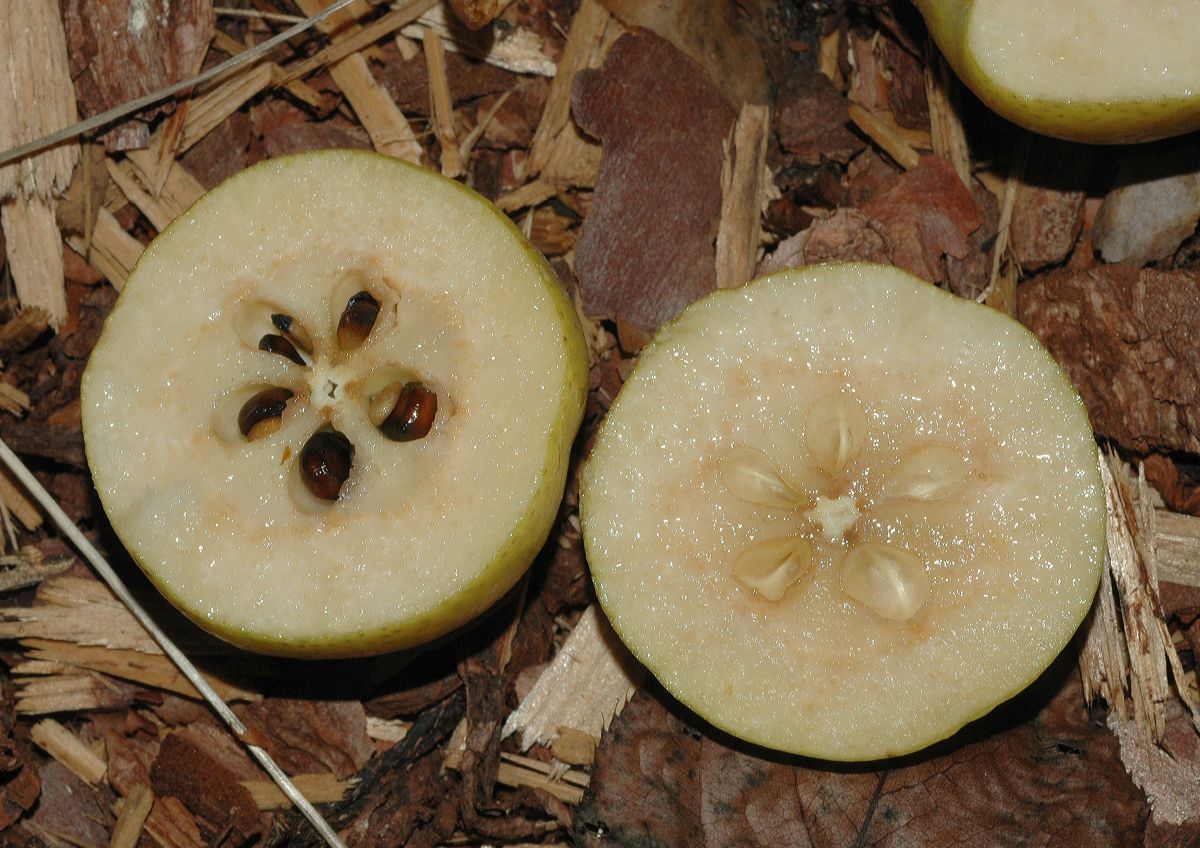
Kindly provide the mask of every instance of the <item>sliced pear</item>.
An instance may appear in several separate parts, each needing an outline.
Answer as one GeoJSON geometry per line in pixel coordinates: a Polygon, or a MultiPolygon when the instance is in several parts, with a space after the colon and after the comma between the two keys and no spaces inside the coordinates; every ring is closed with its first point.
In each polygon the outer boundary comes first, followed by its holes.
{"type": "Polygon", "coordinates": [[[1150,3],[1131,3],[1126,0],[1051,3],[1040,0],[914,0],[941,51],[964,82],[990,107],[1008,119],[1037,132],[1070,140],[1100,143],[1137,142],[1181,134],[1200,127],[1200,0],[1167,0],[1150,3]]]}
{"type": "Polygon", "coordinates": [[[87,455],[97,490],[116,533],[159,589],[188,616],[217,635],[249,649],[291,656],[351,656],[409,647],[444,634],[486,609],[512,586],[545,541],[562,496],[570,447],[582,414],[588,368],[576,312],[543,260],[501,212],[460,184],[394,159],[364,152],[325,151],[268,161],[243,172],[208,194],[152,242],[127,281],[83,375],[82,402],[87,455]]]}
{"type": "Polygon", "coordinates": [[[912,752],[944,738],[1028,685],[1068,643],[1095,596],[1105,549],[1105,512],[1094,441],[1083,406],[1062,370],[1028,330],[996,311],[948,294],[893,267],[848,264],[796,269],[712,295],[690,307],[648,345],[605,419],[582,475],[581,514],[588,560],[602,606],[625,643],[676,697],[715,725],[753,743],[829,760],[869,760],[912,752]]]}

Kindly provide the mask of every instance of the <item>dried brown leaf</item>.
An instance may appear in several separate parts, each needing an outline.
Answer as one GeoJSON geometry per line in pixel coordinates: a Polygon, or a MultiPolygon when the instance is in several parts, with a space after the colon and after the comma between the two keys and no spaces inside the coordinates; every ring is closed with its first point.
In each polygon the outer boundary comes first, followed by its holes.
{"type": "Polygon", "coordinates": [[[602,741],[589,794],[576,814],[576,834],[584,845],[798,846],[879,846],[1007,844],[1058,846],[1140,844],[1147,813],[1145,800],[1123,771],[1114,737],[1087,717],[1077,677],[1062,663],[1038,689],[933,752],[882,766],[845,767],[793,759],[747,748],[711,730],[695,732],[649,693],[639,693],[602,741]]]}

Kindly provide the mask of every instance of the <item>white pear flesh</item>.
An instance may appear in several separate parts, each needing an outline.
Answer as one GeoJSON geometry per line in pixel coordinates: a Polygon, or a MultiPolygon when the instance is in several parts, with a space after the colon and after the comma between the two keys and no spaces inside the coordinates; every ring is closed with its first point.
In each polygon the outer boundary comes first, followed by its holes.
{"type": "Polygon", "coordinates": [[[462,185],[394,159],[363,152],[325,151],[268,161],[239,174],[201,199],[151,244],[127,281],[86,369],[82,388],[85,447],[96,487],[113,527],[132,555],[165,595],[199,625],[244,648],[292,656],[352,656],[410,647],[449,632],[486,609],[514,584],[544,542],[561,500],[572,439],[580,421],[586,389],[586,355],[576,312],[546,264],[501,212],[462,185]],[[406,443],[386,439],[367,417],[370,397],[393,376],[418,376],[438,392],[438,415],[427,437],[406,443]],[[330,426],[347,435],[355,449],[351,471],[337,500],[323,504],[298,484],[297,455],[314,431],[330,426]],[[307,367],[258,349],[245,327],[274,310],[291,316],[311,338],[313,352],[307,367]],[[238,406],[256,386],[282,386],[295,392],[275,433],[249,442],[236,428],[238,406]],[[361,348],[340,350],[335,328],[347,294],[365,286],[383,301],[379,319],[361,348]]]}
{"type": "Polygon", "coordinates": [[[943,739],[1027,686],[1067,645],[1093,601],[1105,552],[1105,512],[1095,444],[1082,403],[1063,372],[1033,335],[1007,316],[943,292],[892,267],[848,264],[791,270],[701,299],[655,336],[609,411],[584,469],[580,505],[587,556],[600,601],[619,636],[671,693],[717,727],[758,745],[830,760],[870,760],[909,753],[943,739]],[[740,554],[755,545],[799,536],[810,546],[812,563],[802,575],[794,568],[762,595],[732,572],[740,554]],[[726,464],[752,456],[755,478],[779,477],[771,491],[796,490],[795,502],[745,497],[726,464]],[[852,442],[844,467],[829,471],[827,458],[811,455],[805,428],[835,426],[852,442]],[[830,400],[845,413],[826,422],[830,400]],[[860,411],[867,423],[859,436],[852,425],[860,411]],[[821,508],[849,501],[853,509],[821,508]]]}
{"type": "Polygon", "coordinates": [[[1035,131],[1067,139],[1103,143],[1137,142],[1183,133],[1200,127],[1200,53],[1194,47],[1200,39],[1200,0],[1141,3],[1113,0],[1053,3],[1034,0],[915,0],[938,44],[956,71],[984,102],[1004,116],[1035,131]]]}

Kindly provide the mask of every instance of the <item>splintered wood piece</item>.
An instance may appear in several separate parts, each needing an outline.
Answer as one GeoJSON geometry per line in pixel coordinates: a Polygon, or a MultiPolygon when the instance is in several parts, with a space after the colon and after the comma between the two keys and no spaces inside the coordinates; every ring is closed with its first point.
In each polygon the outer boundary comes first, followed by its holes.
{"type": "Polygon", "coordinates": [[[18,299],[26,307],[41,307],[49,314],[51,326],[57,328],[67,319],[67,307],[64,281],[61,234],[57,224],[54,202],[35,194],[25,198],[11,198],[0,201],[0,225],[5,236],[8,262],[18,299]]]}
{"type": "Polygon", "coordinates": [[[554,76],[557,64],[546,53],[542,39],[535,33],[522,27],[494,28],[478,31],[465,30],[457,21],[450,18],[445,5],[439,3],[420,16],[417,21],[403,28],[400,32],[406,37],[420,40],[425,29],[435,29],[442,38],[448,51],[458,52],[515,73],[554,76]]]}
{"type": "Polygon", "coordinates": [[[429,84],[435,134],[441,147],[441,173],[447,177],[456,178],[463,173],[462,161],[454,126],[453,103],[446,72],[445,52],[441,38],[435,30],[429,29],[424,33],[423,41],[429,84]]]}
{"type": "Polygon", "coordinates": [[[748,282],[754,275],[761,232],[761,213],[764,206],[767,144],[769,135],[769,111],[766,105],[744,103],[731,134],[731,144],[727,143],[722,174],[722,202],[721,217],[716,242],[716,284],[718,288],[732,288],[748,282]]]}
{"type": "MultiPolygon", "coordinates": [[[[70,76],[63,28],[57,0],[9,0],[0,16],[0,150],[8,149],[74,123],[78,117],[73,83],[70,76]]],[[[79,156],[79,146],[70,142],[0,167],[0,222],[7,244],[8,261],[18,299],[25,305],[46,308],[53,326],[57,328],[67,318],[62,259],[62,240],[55,218],[53,196],[66,190],[79,156]]]]}
{"type": "MultiPolygon", "coordinates": [[[[34,638],[22,640],[26,655],[30,660],[51,662],[62,665],[68,673],[84,670],[99,672],[146,686],[164,690],[197,700],[202,697],[198,691],[165,655],[151,655],[134,650],[79,645],[68,642],[34,638]]],[[[261,698],[259,694],[230,683],[207,671],[203,676],[225,701],[253,701],[261,698]]]]}
{"type": "Polygon", "coordinates": [[[126,196],[146,217],[158,232],[164,230],[176,216],[176,212],[167,206],[140,185],[133,175],[131,166],[126,163],[122,165],[109,158],[106,162],[106,167],[111,178],[126,196]]]}
{"type": "Polygon", "coordinates": [[[411,727],[411,723],[395,719],[390,720],[368,715],[366,719],[366,732],[369,738],[378,741],[393,743],[398,743],[406,737],[411,727]]]}
{"type": "Polygon", "coordinates": [[[970,185],[971,171],[970,154],[960,110],[957,81],[949,71],[948,66],[933,42],[927,41],[925,77],[926,96],[929,107],[933,152],[949,161],[965,185],[970,185]]]}
{"type": "Polygon", "coordinates": [[[1099,462],[1108,502],[1108,550],[1106,566],[1113,582],[1102,581],[1102,588],[1115,586],[1120,609],[1119,621],[1115,611],[1109,612],[1102,597],[1097,613],[1090,615],[1081,662],[1085,695],[1102,694],[1123,719],[1125,714],[1122,705],[1127,690],[1132,706],[1132,719],[1148,746],[1162,742],[1166,731],[1166,705],[1172,692],[1168,666],[1176,682],[1175,692],[1191,714],[1193,723],[1200,731],[1200,706],[1193,691],[1182,682],[1186,679],[1181,661],[1166,624],[1158,592],[1158,560],[1155,541],[1156,514],[1152,507],[1143,474],[1139,473],[1137,496],[1132,491],[1125,470],[1118,457],[1110,453],[1099,462]],[[1128,681],[1117,679],[1127,659],[1128,681]]]}
{"type": "MultiPolygon", "coordinates": [[[[388,92],[380,85],[371,72],[366,59],[357,51],[334,63],[330,68],[331,75],[357,115],[377,151],[420,164],[423,150],[406,118],[388,92]]],[[[298,4],[304,13],[311,16],[320,12],[324,4],[319,0],[298,0],[298,4]]]]}
{"type": "Polygon", "coordinates": [[[86,251],[87,261],[111,283],[116,290],[120,291],[126,279],[144,250],[142,243],[123,229],[112,213],[106,208],[100,208],[90,244],[85,246],[83,239],[75,236],[68,237],[68,244],[83,256],[86,251]]]}
{"type": "Polygon", "coordinates": [[[273,82],[274,72],[269,62],[250,66],[240,70],[207,93],[191,101],[176,152],[181,153],[189,149],[248,101],[269,86],[273,82]]]}
{"type": "MultiPolygon", "coordinates": [[[[1030,145],[1030,135],[1026,132],[1018,130],[1020,134],[1011,154],[1005,185],[1000,204],[1000,215],[997,234],[994,242],[991,274],[987,285],[979,299],[991,306],[1011,316],[1016,315],[1016,289],[1018,265],[1009,255],[1012,220],[1018,189],[1024,183],[1030,145]]],[[[970,181],[963,184],[970,187],[970,181]]]]}
{"type": "Polygon", "coordinates": [[[177,161],[171,160],[160,175],[157,171],[161,166],[155,158],[152,150],[127,151],[127,159],[122,165],[146,187],[157,186],[152,192],[156,199],[177,216],[191,207],[205,192],[204,186],[177,161]]]}
{"type": "Polygon", "coordinates": [[[372,45],[386,36],[411,23],[437,4],[439,0],[407,0],[407,2],[393,4],[393,11],[356,31],[346,31],[335,37],[332,44],[308,58],[282,69],[281,82],[289,83],[372,45]]]}
{"type": "MultiPolygon", "coordinates": [[[[311,803],[332,803],[342,801],[345,797],[358,783],[357,779],[340,780],[332,773],[293,774],[292,782],[311,803]]],[[[266,811],[291,808],[292,803],[273,781],[240,781],[241,785],[246,788],[260,811],[266,811]]]]}
{"type": "Polygon", "coordinates": [[[496,203],[498,208],[506,212],[513,212],[526,207],[536,206],[557,194],[555,186],[542,180],[534,180],[499,198],[496,203]]]}
{"type": "Polygon", "coordinates": [[[118,709],[128,707],[137,691],[133,686],[115,681],[94,673],[74,674],[56,674],[43,678],[29,677],[17,681],[18,687],[15,706],[16,713],[22,715],[42,715],[55,713],[118,709]]]}
{"type": "Polygon", "coordinates": [[[44,561],[39,551],[35,548],[26,548],[17,554],[0,557],[0,593],[38,584],[44,580],[62,573],[71,567],[73,560],[69,557],[58,557],[44,561]]]}
{"type": "MultiPolygon", "coordinates": [[[[0,20],[0,150],[6,150],[74,123],[78,118],[74,86],[70,76],[65,36],[57,0],[6,0],[0,20]]],[[[79,156],[78,144],[63,144],[0,167],[0,198],[37,196],[47,198],[66,189],[79,156]]]]}
{"type": "Polygon", "coordinates": [[[914,169],[920,162],[920,155],[903,135],[895,128],[858,104],[850,103],[847,110],[851,120],[884,151],[906,170],[914,169]]]}
{"type": "Polygon", "coordinates": [[[1156,509],[1154,514],[1156,527],[1155,542],[1159,580],[1200,588],[1200,517],[1181,514],[1162,509],[1156,509]]]}
{"type": "Polygon", "coordinates": [[[598,0],[583,0],[573,18],[561,58],[530,148],[529,159],[530,174],[537,175],[546,166],[552,143],[567,126],[570,120],[571,95],[576,73],[592,64],[594,50],[604,35],[610,16],[598,0]]]}
{"type": "Polygon", "coordinates": [[[563,727],[568,727],[597,739],[632,696],[643,672],[632,658],[594,605],[589,606],[552,662],[548,665],[517,709],[508,716],[502,731],[503,738],[520,731],[519,747],[523,752],[535,744],[550,745],[563,727]]]}
{"type": "Polygon", "coordinates": [[[147,654],[161,654],[162,650],[129,611],[98,580],[64,575],[43,582],[38,589],[38,605],[0,609],[0,638],[14,639],[39,638],[73,642],[77,644],[129,649],[147,654]]]}
{"type": "Polygon", "coordinates": [[[109,843],[109,848],[135,848],[139,841],[147,818],[152,810],[155,800],[153,793],[146,784],[135,784],[130,791],[120,802],[117,818],[109,843]]]}
{"type": "Polygon", "coordinates": [[[54,719],[48,718],[35,723],[30,731],[30,738],[51,756],[87,783],[95,785],[103,780],[107,767],[106,762],[73,733],[54,719]]]}
{"type": "Polygon", "coordinates": [[[195,818],[179,798],[172,797],[156,797],[149,815],[144,824],[144,831],[158,848],[209,848],[210,844],[202,836],[195,818]]]}
{"type": "Polygon", "coordinates": [[[30,400],[28,395],[13,385],[0,381],[0,409],[15,415],[22,415],[30,410],[30,400]]]}
{"type": "Polygon", "coordinates": [[[582,801],[590,779],[586,773],[568,768],[563,764],[552,764],[502,751],[497,772],[497,782],[514,788],[525,787],[543,790],[565,803],[576,804],[582,801]]]}

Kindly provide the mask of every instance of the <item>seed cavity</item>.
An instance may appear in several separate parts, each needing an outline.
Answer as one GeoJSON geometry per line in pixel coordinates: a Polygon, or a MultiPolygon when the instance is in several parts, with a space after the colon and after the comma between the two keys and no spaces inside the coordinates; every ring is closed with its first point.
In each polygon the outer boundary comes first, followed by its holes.
{"type": "Polygon", "coordinates": [[[237,418],[239,431],[249,441],[255,441],[277,432],[282,424],[282,417],[288,401],[295,395],[293,391],[280,387],[269,387],[253,395],[241,406],[237,418]]]}
{"type": "Polygon", "coordinates": [[[782,599],[787,590],[811,572],[814,563],[811,543],[807,539],[792,536],[769,539],[758,542],[743,550],[734,562],[733,575],[738,582],[767,600],[776,602],[782,599]]]}
{"type": "Polygon", "coordinates": [[[865,411],[858,400],[846,392],[836,392],[819,399],[808,412],[805,427],[806,442],[813,460],[819,467],[832,474],[840,473],[860,452],[865,442],[868,423],[865,411]]]}
{"type": "Polygon", "coordinates": [[[281,355],[301,366],[307,366],[307,362],[291,341],[286,336],[275,334],[265,334],[259,341],[258,346],[260,350],[270,353],[281,355]]]}
{"type": "Polygon", "coordinates": [[[921,560],[913,554],[897,547],[879,543],[865,543],[852,548],[842,563],[841,586],[844,593],[882,618],[893,621],[907,621],[913,618],[925,604],[930,594],[930,585],[921,560]]]}
{"type": "Polygon", "coordinates": [[[299,457],[299,472],[304,485],[313,496],[325,501],[334,501],[338,498],[351,470],[355,449],[347,437],[337,430],[323,429],[312,435],[302,448],[299,457]]]}
{"type": "Polygon", "coordinates": [[[721,475],[726,488],[735,496],[748,502],[763,506],[787,509],[805,508],[813,504],[813,499],[790,486],[784,479],[771,459],[763,451],[745,446],[738,446],[731,449],[721,460],[721,475]]]}
{"type": "Polygon", "coordinates": [[[419,381],[414,380],[403,383],[396,382],[389,385],[368,401],[368,417],[384,436],[393,441],[406,442],[424,438],[430,431],[437,415],[438,403],[437,394],[419,381]]]}
{"type": "Polygon", "coordinates": [[[353,350],[365,343],[379,316],[380,302],[367,291],[361,290],[349,298],[338,322],[336,330],[337,345],[343,350],[353,350]]]}
{"type": "Polygon", "coordinates": [[[929,501],[946,497],[965,482],[970,474],[967,459],[957,450],[943,445],[931,445],[920,448],[903,459],[889,474],[885,480],[883,490],[885,496],[929,501]]]}

